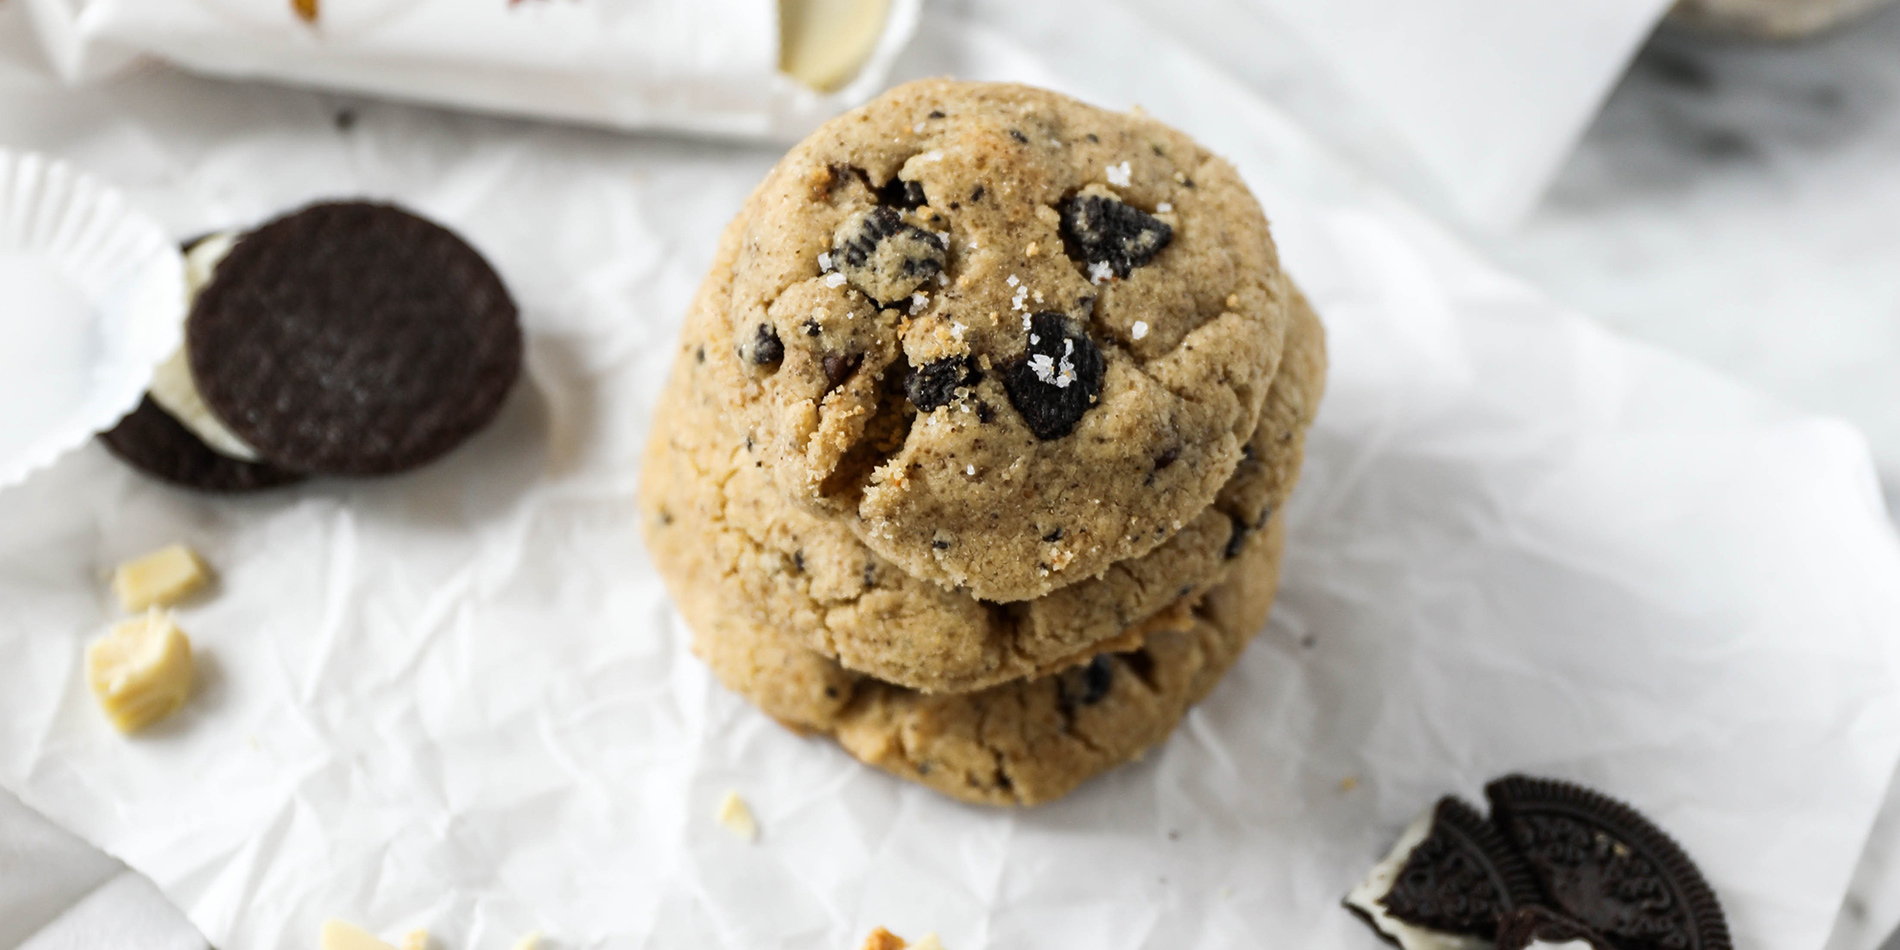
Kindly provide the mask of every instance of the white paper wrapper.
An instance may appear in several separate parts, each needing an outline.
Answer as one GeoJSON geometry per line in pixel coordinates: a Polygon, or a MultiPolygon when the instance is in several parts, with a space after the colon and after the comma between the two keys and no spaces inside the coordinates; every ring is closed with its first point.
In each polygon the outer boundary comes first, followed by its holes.
{"type": "Polygon", "coordinates": [[[655,128],[718,136],[796,138],[825,118],[873,94],[914,29],[921,0],[892,0],[881,38],[857,76],[834,94],[820,94],[779,73],[779,0],[322,0],[315,23],[300,19],[290,0],[27,0],[51,59],[69,80],[113,73],[139,55],[157,56],[193,70],[229,77],[277,80],[481,110],[631,128],[655,128]]]}
{"type": "Polygon", "coordinates": [[[15,483],[113,424],[137,405],[153,367],[179,344],[185,307],[181,255],[154,220],[128,206],[119,192],[61,162],[39,155],[0,150],[0,282],[7,299],[0,313],[0,453],[0,489],[15,483]]]}
{"type": "Polygon", "coordinates": [[[537,928],[565,947],[839,948],[881,925],[911,936],[936,930],[949,948],[1378,947],[1337,901],[1424,804],[1514,768],[1578,779],[1633,801],[1675,834],[1709,873],[1744,950],[1818,950],[1900,751],[1900,562],[1861,439],[1843,425],[1790,412],[1684,362],[1615,338],[1483,265],[1418,216],[1340,174],[1273,111],[1110,8],[977,6],[993,27],[935,18],[916,70],[1048,82],[1121,106],[1136,99],[1236,160],[1272,214],[1287,262],[1328,320],[1335,371],[1290,522],[1284,595],[1264,636],[1167,746],[1050,807],[1019,814],[963,807],[860,766],[825,742],[791,736],[715,685],[695,660],[639,543],[632,500],[640,451],[678,321],[725,220],[776,156],[766,151],[650,142],[381,106],[341,134],[320,97],[152,74],[130,89],[41,95],[59,143],[197,229],[203,214],[248,221],[321,193],[388,194],[458,228],[491,256],[524,305],[531,377],[494,428],[440,464],[397,480],[319,484],[235,501],[176,493],[86,450],[0,499],[0,784],[153,877],[221,950],[310,946],[322,918],[342,915],[388,935],[427,925],[447,947],[502,948],[537,928]],[[220,572],[219,590],[180,613],[205,662],[201,691],[178,720],[130,742],[106,726],[80,683],[80,647],[114,618],[105,579],[116,560],[177,539],[195,545],[220,572]],[[739,842],[711,818],[728,789],[746,796],[763,827],[757,844],[739,842]]]}

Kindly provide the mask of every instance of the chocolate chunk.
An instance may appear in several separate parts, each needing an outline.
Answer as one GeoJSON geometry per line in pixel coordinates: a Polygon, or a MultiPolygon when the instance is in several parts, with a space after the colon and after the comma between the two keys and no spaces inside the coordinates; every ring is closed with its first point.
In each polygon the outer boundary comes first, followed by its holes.
{"type": "Polygon", "coordinates": [[[827,393],[841,385],[857,370],[862,361],[862,354],[831,354],[823,358],[822,365],[827,381],[827,393]]]}
{"type": "Polygon", "coordinates": [[[892,206],[908,210],[920,207],[928,202],[923,186],[918,182],[899,178],[894,176],[878,192],[878,198],[881,204],[892,206]]]}
{"type": "Polygon", "coordinates": [[[837,268],[853,286],[881,307],[892,305],[906,297],[944,269],[948,244],[936,235],[905,222],[897,212],[888,207],[880,206],[850,215],[836,230],[832,255],[837,268]]]}
{"type": "Polygon", "coordinates": [[[1496,950],[1535,950],[1541,948],[1569,950],[1579,944],[1591,950],[1618,950],[1610,943],[1582,923],[1539,906],[1518,908],[1502,918],[1498,926],[1496,950]]]}
{"type": "Polygon", "coordinates": [[[1061,528],[1057,528],[1041,536],[1044,542],[1053,543],[1059,541],[1064,535],[1064,530],[1061,528]]]}
{"type": "Polygon", "coordinates": [[[206,492],[233,493],[269,489],[303,480],[301,475],[263,462],[248,462],[218,454],[147,395],[136,410],[98,437],[115,456],[144,472],[177,485],[206,492]]]}
{"type": "Polygon", "coordinates": [[[1109,654],[1100,654],[1085,664],[1074,667],[1064,673],[1058,681],[1059,699],[1065,709],[1071,711],[1080,706],[1092,706],[1107,696],[1113,686],[1114,662],[1109,654]]]}
{"type": "Polygon", "coordinates": [[[1402,946],[1423,945],[1432,934],[1494,939],[1500,915],[1536,902],[1540,897],[1529,869],[1502,835],[1472,807],[1449,795],[1406,830],[1392,850],[1347,897],[1344,904],[1384,938],[1402,946]]]}
{"type": "Polygon", "coordinates": [[[746,361],[758,366],[769,366],[781,363],[785,355],[785,348],[775,328],[768,324],[760,324],[757,328],[753,339],[742,345],[741,354],[746,361]]]}
{"type": "Polygon", "coordinates": [[[1176,446],[1164,450],[1153,459],[1153,470],[1158,472],[1167,468],[1178,460],[1181,452],[1180,447],[1176,446]]]}
{"type": "Polygon", "coordinates": [[[393,206],[361,202],[315,204],[251,231],[238,241],[194,302],[185,330],[187,358],[202,398],[214,415],[264,459],[279,467],[312,474],[371,475],[407,470],[443,455],[494,419],[518,375],[523,344],[517,309],[500,278],[476,249],[440,226],[393,206]]]}
{"type": "Polygon", "coordinates": [[[1714,893],[1690,858],[1668,835],[1629,806],[1571,783],[1513,775],[1495,781],[1486,787],[1495,822],[1524,857],[1556,909],[1598,931],[1616,947],[1645,950],[1729,950],[1731,943],[1724,915],[1714,893]]]}
{"type": "Polygon", "coordinates": [[[920,412],[930,412],[949,404],[955,397],[957,389],[973,385],[980,377],[980,372],[969,356],[940,359],[915,369],[906,379],[905,390],[909,400],[920,412]]]}
{"type": "Polygon", "coordinates": [[[807,336],[816,337],[822,335],[822,326],[814,319],[808,319],[802,325],[803,329],[807,336]]]}
{"type": "Polygon", "coordinates": [[[1232,560],[1238,557],[1244,549],[1246,541],[1253,529],[1252,525],[1240,516],[1230,513],[1229,517],[1232,525],[1230,537],[1225,546],[1223,553],[1225,559],[1232,560]]]}
{"type": "Polygon", "coordinates": [[[984,185],[976,185],[972,191],[969,199],[971,203],[981,202],[986,192],[984,185]]]}
{"type": "Polygon", "coordinates": [[[1021,144],[1028,144],[1029,140],[1027,136],[1019,130],[1012,129],[1008,131],[1011,138],[1021,144]]]}
{"type": "Polygon", "coordinates": [[[993,422],[995,417],[994,409],[985,401],[977,400],[975,405],[976,413],[979,423],[986,424],[993,422]]]}
{"type": "Polygon", "coordinates": [[[1173,233],[1170,225],[1128,204],[1099,195],[1078,195],[1063,202],[1059,209],[1062,234],[1070,256],[1093,270],[1104,263],[1116,278],[1127,278],[1134,268],[1148,263],[1171,242],[1173,233]]]}
{"type": "Polygon", "coordinates": [[[1100,396],[1105,376],[1105,361],[1097,345],[1062,313],[1047,311],[1032,315],[1029,345],[1024,355],[1003,366],[1003,381],[1009,399],[1037,439],[1047,441],[1068,436],[1100,396]]]}

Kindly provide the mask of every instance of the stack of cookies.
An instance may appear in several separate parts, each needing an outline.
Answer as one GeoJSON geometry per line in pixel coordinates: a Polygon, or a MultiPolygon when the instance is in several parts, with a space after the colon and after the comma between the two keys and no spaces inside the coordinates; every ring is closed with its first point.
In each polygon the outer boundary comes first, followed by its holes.
{"type": "Polygon", "coordinates": [[[1263,213],[1233,168],[1180,133],[1143,116],[1106,112],[1044,90],[932,80],[903,86],[821,128],[781,160],[729,227],[687,319],[672,375],[656,413],[640,494],[649,548],[694,634],[695,649],[724,683],[791,728],[830,735],[857,758],[965,801],[1005,805],[1044,802],[1157,744],[1230,667],[1265,619],[1275,594],[1283,533],[1278,513],[1296,479],[1326,370],[1322,327],[1280,269],[1263,213]]]}

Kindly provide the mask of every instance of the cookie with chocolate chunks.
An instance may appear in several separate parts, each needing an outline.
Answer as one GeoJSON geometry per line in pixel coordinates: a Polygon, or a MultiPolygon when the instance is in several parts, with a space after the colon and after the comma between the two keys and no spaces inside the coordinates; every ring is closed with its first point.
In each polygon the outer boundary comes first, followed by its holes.
{"type": "Polygon", "coordinates": [[[1109,112],[1048,91],[1013,85],[930,80],[901,86],[822,127],[783,158],[728,228],[698,302],[725,324],[716,347],[756,355],[769,327],[768,359],[722,360],[729,411],[753,441],[778,490],[803,510],[850,525],[867,547],[908,574],[1000,604],[1032,600],[1151,551],[1206,509],[1239,463],[1282,355],[1291,298],[1262,210],[1233,167],[1187,136],[1144,115],[1109,112]]]}
{"type": "Polygon", "coordinates": [[[422,465],[450,451],[494,418],[518,375],[523,344],[517,309],[502,281],[481,254],[449,230],[389,204],[340,202],[313,205],[249,231],[232,247],[194,303],[186,327],[186,353],[198,391],[218,420],[267,462],[281,468],[310,474],[385,475],[422,465]]]}
{"type": "Polygon", "coordinates": [[[140,470],[176,485],[205,492],[238,493],[269,489],[301,481],[305,476],[264,462],[248,462],[216,452],[147,396],[138,407],[111,429],[98,435],[102,443],[117,457],[140,470]]]}
{"type": "Polygon", "coordinates": [[[1721,906],[1697,866],[1674,840],[1630,806],[1571,783],[1512,774],[1486,787],[1494,821],[1525,859],[1554,908],[1594,930],[1618,950],[1730,950],[1732,945],[1721,906]]]}

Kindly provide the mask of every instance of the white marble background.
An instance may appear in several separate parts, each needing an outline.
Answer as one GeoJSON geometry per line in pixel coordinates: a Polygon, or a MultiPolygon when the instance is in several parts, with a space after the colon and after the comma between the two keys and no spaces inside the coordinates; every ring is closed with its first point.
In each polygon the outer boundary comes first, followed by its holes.
{"type": "MultiPolygon", "coordinates": [[[[1649,44],[1616,90],[1537,211],[1512,232],[1468,235],[1497,260],[1622,332],[1666,346],[1751,382],[1797,405],[1848,418],[1871,437],[1891,498],[1900,497],[1900,7],[1835,35],[1787,47],[1734,43],[1666,30],[1649,44]]],[[[194,950],[205,945],[149,885],[0,794],[0,949],[51,950],[117,947],[194,950]]],[[[1248,41],[1260,28],[1229,0],[1135,0],[1157,15],[1157,24],[1195,42],[1301,115],[1333,117],[1331,133],[1365,153],[1380,133],[1339,117],[1337,93],[1322,80],[1302,81],[1298,51],[1248,41]]],[[[1900,803],[1894,803],[1866,859],[1829,950],[1872,950],[1900,916],[1900,803]]],[[[16,6],[0,0],[0,44],[24,41],[16,6]]],[[[1900,934],[1881,949],[1900,950],[1900,934]]]]}

